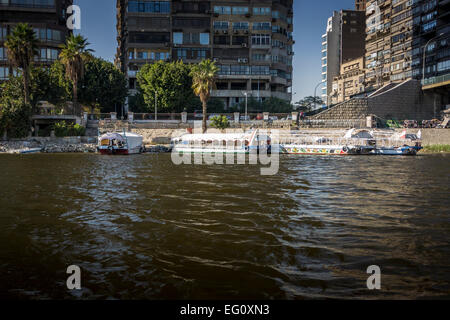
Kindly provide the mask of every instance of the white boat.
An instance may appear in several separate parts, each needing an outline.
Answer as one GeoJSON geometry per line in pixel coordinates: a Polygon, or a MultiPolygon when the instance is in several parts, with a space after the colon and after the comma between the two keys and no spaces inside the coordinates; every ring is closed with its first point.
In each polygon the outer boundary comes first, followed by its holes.
{"type": "Polygon", "coordinates": [[[179,137],[172,139],[172,151],[180,153],[221,153],[248,154],[253,150],[257,152],[264,150],[270,153],[271,145],[271,140],[269,136],[258,134],[258,130],[245,133],[234,133],[212,134],[185,134],[179,137]]]}
{"type": "Polygon", "coordinates": [[[27,154],[40,153],[42,150],[42,148],[28,148],[30,149],[25,149],[17,150],[13,151],[13,153],[22,154],[27,154]]]}
{"type": "Polygon", "coordinates": [[[418,152],[423,149],[421,139],[421,131],[419,131],[417,135],[415,134],[408,134],[405,129],[401,134],[396,133],[388,137],[381,139],[377,139],[377,148],[373,152],[374,154],[379,155],[395,155],[404,156],[417,155],[418,152]]]}
{"type": "Polygon", "coordinates": [[[112,133],[107,133],[99,137],[98,147],[97,148],[100,153],[104,155],[125,155],[138,154],[144,152],[143,136],[134,133],[128,132],[115,133],[111,132],[112,133]]]}
{"type": "Polygon", "coordinates": [[[354,129],[347,132],[343,138],[329,138],[305,134],[292,134],[280,137],[280,152],[286,154],[309,155],[368,155],[375,150],[375,143],[372,136],[368,133],[360,134],[362,133],[354,134],[354,129]]]}

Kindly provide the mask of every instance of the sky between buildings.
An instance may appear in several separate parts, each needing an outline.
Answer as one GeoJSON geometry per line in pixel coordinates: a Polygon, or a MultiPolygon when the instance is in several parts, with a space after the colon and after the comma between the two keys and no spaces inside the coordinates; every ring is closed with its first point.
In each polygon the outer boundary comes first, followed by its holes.
{"type": "MultiPolygon", "coordinates": [[[[354,9],[354,0],[294,0],[294,39],[296,42],[294,48],[295,54],[294,58],[293,87],[294,98],[295,102],[306,96],[310,96],[314,95],[314,89],[321,80],[321,37],[325,32],[327,19],[331,16],[334,10],[349,9],[354,9]]],[[[80,6],[82,13],[82,23],[80,33],[87,37],[91,44],[91,48],[95,50],[95,55],[110,61],[114,60],[117,46],[116,31],[116,0],[75,0],[74,3],[80,6]]]]}

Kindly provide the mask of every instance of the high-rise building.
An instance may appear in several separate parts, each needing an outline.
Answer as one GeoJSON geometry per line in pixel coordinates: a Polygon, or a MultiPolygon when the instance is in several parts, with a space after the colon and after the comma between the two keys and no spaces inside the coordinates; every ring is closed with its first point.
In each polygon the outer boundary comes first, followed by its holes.
{"type": "Polygon", "coordinates": [[[449,47],[450,37],[450,1],[434,0],[392,0],[378,1],[372,0],[367,3],[366,17],[367,21],[366,57],[366,83],[367,87],[376,89],[386,84],[399,82],[410,79],[433,79],[450,73],[450,51],[449,47]],[[425,59],[425,77],[423,72],[425,59]]]}
{"type": "Polygon", "coordinates": [[[334,79],[339,76],[342,64],[360,57],[364,56],[365,42],[365,11],[343,10],[334,12],[332,17],[327,20],[327,32],[322,37],[322,99],[328,106],[331,102],[332,88],[334,79]]]}
{"type": "Polygon", "coordinates": [[[117,0],[117,9],[118,49],[115,63],[127,74],[130,90],[136,89],[136,73],[144,64],[162,60],[182,60],[187,63],[197,63],[203,59],[209,58],[215,61],[220,69],[217,82],[217,90],[212,91],[212,97],[220,99],[229,107],[243,102],[246,96],[262,100],[273,97],[291,101],[293,41],[293,0],[268,0],[252,1],[244,0],[222,1],[140,1],[117,0]]]}
{"type": "Polygon", "coordinates": [[[14,71],[9,64],[4,43],[7,39],[7,36],[18,23],[27,23],[32,26],[40,42],[39,47],[39,52],[35,59],[35,63],[43,65],[49,65],[58,58],[59,50],[59,46],[64,43],[66,38],[71,32],[66,25],[66,9],[72,4],[73,0],[0,0],[0,80],[7,80],[14,71]]]}
{"type": "Polygon", "coordinates": [[[364,11],[366,10],[366,6],[367,0],[355,0],[355,9],[358,11],[364,11]]]}
{"type": "Polygon", "coordinates": [[[364,57],[362,56],[356,59],[347,61],[341,65],[340,75],[334,78],[333,85],[333,95],[331,95],[331,103],[334,104],[340,103],[346,101],[350,99],[354,96],[360,94],[365,90],[364,83],[365,78],[364,73],[364,57]]]}

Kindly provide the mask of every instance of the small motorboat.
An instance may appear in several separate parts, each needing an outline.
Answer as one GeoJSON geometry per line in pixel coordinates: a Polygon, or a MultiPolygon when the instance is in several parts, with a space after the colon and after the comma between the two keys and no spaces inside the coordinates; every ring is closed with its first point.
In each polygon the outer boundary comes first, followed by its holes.
{"type": "Polygon", "coordinates": [[[134,133],[128,132],[124,132],[118,133],[114,132],[110,132],[103,135],[99,137],[99,143],[97,148],[100,153],[104,155],[125,155],[138,154],[144,152],[143,138],[142,136],[134,133]]]}
{"type": "Polygon", "coordinates": [[[23,149],[14,151],[13,153],[22,154],[29,154],[40,153],[42,150],[42,148],[29,148],[27,149],[23,149]]]}

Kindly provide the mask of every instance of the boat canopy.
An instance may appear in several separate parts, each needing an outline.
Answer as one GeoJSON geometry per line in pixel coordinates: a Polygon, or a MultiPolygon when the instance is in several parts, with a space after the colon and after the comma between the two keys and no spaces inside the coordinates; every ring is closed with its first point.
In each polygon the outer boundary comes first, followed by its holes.
{"type": "Polygon", "coordinates": [[[102,145],[107,145],[106,141],[107,142],[115,140],[118,142],[127,143],[129,149],[137,148],[142,146],[143,142],[143,137],[140,135],[134,133],[128,132],[124,132],[126,133],[109,133],[102,135],[99,139],[102,145]]]}
{"type": "Polygon", "coordinates": [[[231,133],[227,134],[186,134],[180,137],[175,138],[172,140],[177,141],[212,141],[233,140],[247,140],[251,138],[251,134],[237,133],[231,133]]]}

